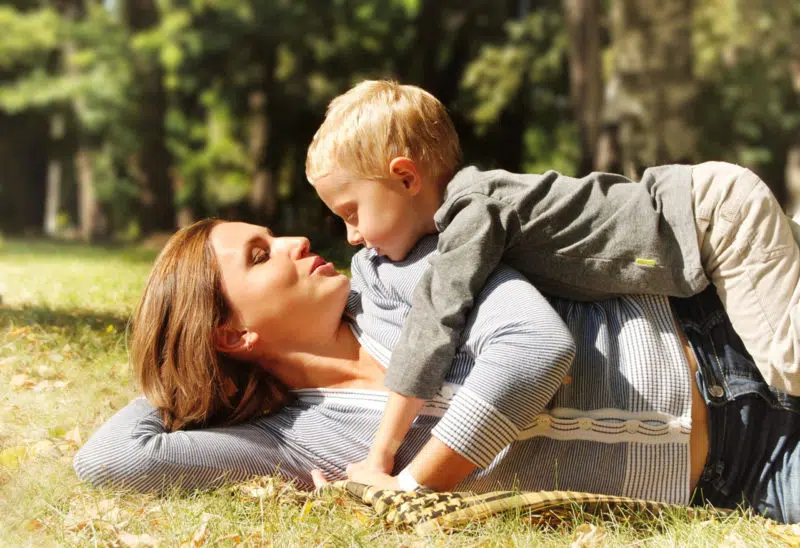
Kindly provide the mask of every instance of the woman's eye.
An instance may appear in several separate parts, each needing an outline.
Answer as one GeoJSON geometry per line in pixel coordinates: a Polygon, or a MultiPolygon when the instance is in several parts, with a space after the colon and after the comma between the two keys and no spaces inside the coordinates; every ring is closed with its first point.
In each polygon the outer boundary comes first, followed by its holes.
{"type": "Polygon", "coordinates": [[[345,222],[352,225],[357,221],[357,217],[356,213],[351,213],[344,218],[345,222]]]}
{"type": "Polygon", "coordinates": [[[256,249],[253,254],[253,264],[257,264],[262,263],[269,259],[269,254],[267,250],[261,249],[256,249]]]}

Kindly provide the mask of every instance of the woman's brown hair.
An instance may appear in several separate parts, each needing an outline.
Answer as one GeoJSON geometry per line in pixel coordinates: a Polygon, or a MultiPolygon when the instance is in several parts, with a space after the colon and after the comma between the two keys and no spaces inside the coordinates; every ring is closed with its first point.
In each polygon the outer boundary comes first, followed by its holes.
{"type": "Polygon", "coordinates": [[[172,236],[156,260],[132,322],[130,352],[135,374],[148,401],[160,410],[167,430],[239,423],[260,414],[276,410],[288,400],[289,390],[262,367],[234,359],[219,352],[214,345],[214,331],[228,319],[229,309],[222,289],[217,260],[209,240],[211,229],[222,221],[207,218],[181,230],[172,236]]]}

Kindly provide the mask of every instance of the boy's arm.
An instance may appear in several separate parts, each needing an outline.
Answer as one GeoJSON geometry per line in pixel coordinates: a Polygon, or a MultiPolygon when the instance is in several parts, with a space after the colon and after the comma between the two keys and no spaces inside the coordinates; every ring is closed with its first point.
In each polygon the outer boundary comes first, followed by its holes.
{"type": "MultiPolygon", "coordinates": [[[[520,433],[533,425],[538,414],[543,412],[554,397],[570,367],[575,354],[575,344],[568,328],[546,299],[523,277],[509,268],[503,268],[493,275],[482,292],[471,320],[469,347],[476,355],[474,365],[443,416],[433,430],[431,439],[406,468],[419,484],[439,490],[450,490],[477,467],[486,468],[505,447],[518,438],[520,433]]],[[[363,483],[373,483],[388,488],[399,488],[398,479],[376,474],[363,483]]]]}
{"type": "Polygon", "coordinates": [[[365,474],[372,471],[378,471],[388,474],[392,473],[396,453],[402,443],[414,420],[424,405],[425,399],[409,397],[390,391],[379,428],[373,441],[367,458],[363,461],[348,466],[347,471],[348,477],[352,480],[368,484],[370,476],[365,474]]]}
{"type": "Polygon", "coordinates": [[[505,251],[519,233],[519,222],[515,211],[504,203],[479,194],[465,196],[454,203],[447,213],[444,231],[439,236],[439,256],[431,258],[431,268],[423,275],[414,292],[411,311],[405,320],[399,342],[394,348],[385,383],[390,390],[411,397],[429,399],[437,393],[452,363],[457,345],[476,295],[501,261],[505,251]]]}

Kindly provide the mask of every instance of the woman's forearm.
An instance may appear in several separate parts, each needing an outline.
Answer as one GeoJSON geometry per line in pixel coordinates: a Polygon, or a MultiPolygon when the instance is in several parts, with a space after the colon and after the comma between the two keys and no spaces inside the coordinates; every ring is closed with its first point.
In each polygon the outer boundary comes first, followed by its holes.
{"type": "Polygon", "coordinates": [[[476,465],[446,445],[433,435],[409,465],[408,469],[416,481],[422,486],[438,491],[449,491],[476,469],[476,465]]]}

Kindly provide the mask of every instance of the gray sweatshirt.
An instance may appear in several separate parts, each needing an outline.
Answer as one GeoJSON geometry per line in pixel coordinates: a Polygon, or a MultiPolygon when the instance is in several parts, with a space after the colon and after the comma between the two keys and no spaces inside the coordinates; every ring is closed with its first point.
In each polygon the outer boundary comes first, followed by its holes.
{"type": "Polygon", "coordinates": [[[616,174],[594,173],[580,179],[563,176],[553,170],[541,175],[515,174],[500,170],[483,172],[471,166],[460,171],[447,186],[444,201],[434,218],[440,235],[437,255],[415,290],[412,311],[406,319],[386,377],[386,386],[397,393],[430,399],[441,386],[475,297],[499,263],[504,262],[523,273],[543,292],[571,299],[596,300],[623,294],[655,294],[685,297],[698,293],[709,284],[701,264],[691,200],[692,165],[670,165],[647,169],[639,183],[616,174]]]}

